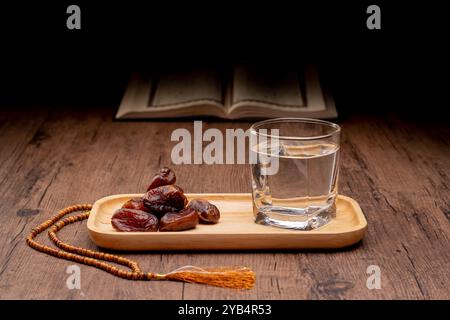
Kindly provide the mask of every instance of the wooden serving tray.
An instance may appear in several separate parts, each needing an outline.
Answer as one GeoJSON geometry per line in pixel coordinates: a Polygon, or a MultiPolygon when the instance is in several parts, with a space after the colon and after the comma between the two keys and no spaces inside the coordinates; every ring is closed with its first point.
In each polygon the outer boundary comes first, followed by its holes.
{"type": "Polygon", "coordinates": [[[345,247],[360,241],[363,237],[367,228],[367,222],[358,203],[349,197],[339,195],[337,199],[337,211],[336,218],[326,225],[316,230],[308,231],[293,230],[261,225],[254,223],[251,194],[243,193],[223,194],[186,194],[188,199],[199,198],[206,199],[217,206],[221,213],[221,218],[218,224],[212,225],[199,224],[195,229],[175,232],[118,232],[113,229],[110,221],[115,210],[119,208],[130,198],[144,196],[140,194],[127,194],[108,196],[95,202],[91,211],[87,224],[90,237],[95,244],[101,247],[119,250],[220,250],[277,249],[335,248],[345,247]]]}

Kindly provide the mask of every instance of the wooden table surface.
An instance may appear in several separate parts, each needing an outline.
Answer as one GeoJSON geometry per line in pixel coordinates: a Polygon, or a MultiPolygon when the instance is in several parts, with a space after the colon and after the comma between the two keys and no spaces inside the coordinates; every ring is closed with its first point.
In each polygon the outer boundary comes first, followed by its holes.
{"type": "MultiPolygon", "coordinates": [[[[26,246],[25,238],[32,228],[66,206],[79,203],[90,203],[101,197],[112,194],[141,192],[157,169],[164,165],[173,167],[185,192],[250,192],[250,170],[244,165],[172,165],[170,154],[175,143],[170,141],[170,133],[177,128],[192,129],[192,122],[113,122],[114,108],[56,109],[43,107],[38,109],[5,108],[0,113],[0,210],[2,219],[0,228],[0,299],[382,299],[450,299],[449,203],[450,159],[450,131],[447,123],[404,119],[396,114],[376,115],[352,115],[343,120],[342,152],[339,192],[359,201],[368,221],[368,233],[361,243],[345,250],[330,251],[248,252],[181,252],[126,254],[129,258],[138,260],[145,271],[167,272],[183,265],[215,266],[224,265],[241,265],[250,267],[258,274],[254,289],[244,291],[173,282],[136,282],[120,279],[91,267],[81,265],[81,290],[68,290],[66,268],[74,263],[45,255],[26,246]],[[371,265],[379,265],[381,272],[381,290],[369,290],[366,285],[368,275],[365,270],[371,265]]],[[[84,222],[65,228],[60,235],[62,239],[73,244],[93,249],[84,222]]],[[[248,128],[249,123],[205,122],[203,128],[248,128]]],[[[37,239],[49,243],[44,233],[37,239]]]]}

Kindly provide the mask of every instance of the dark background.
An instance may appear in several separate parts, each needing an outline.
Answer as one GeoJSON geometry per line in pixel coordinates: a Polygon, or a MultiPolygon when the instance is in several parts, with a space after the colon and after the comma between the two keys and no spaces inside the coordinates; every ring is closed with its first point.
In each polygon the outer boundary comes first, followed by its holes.
{"type": "MultiPolygon", "coordinates": [[[[441,1],[282,1],[152,1],[141,2],[133,1],[40,1],[0,1],[0,124],[7,137],[15,137],[8,144],[20,143],[4,154],[6,175],[2,182],[8,192],[4,206],[10,203],[49,209],[53,207],[52,191],[80,196],[72,186],[64,188],[64,178],[73,173],[80,178],[94,181],[102,171],[89,172],[78,168],[90,168],[91,146],[99,146],[121,124],[100,129],[103,116],[114,112],[92,112],[95,120],[81,127],[81,132],[92,134],[90,146],[85,144],[89,136],[66,134],[69,126],[76,128],[80,114],[98,108],[117,109],[130,72],[136,68],[198,64],[225,64],[243,60],[267,63],[317,62],[333,90],[339,113],[343,118],[350,113],[381,113],[380,117],[351,117],[346,126],[347,160],[343,178],[357,186],[351,193],[363,200],[368,210],[374,210],[374,227],[390,236],[400,228],[406,228],[401,256],[391,256],[405,276],[398,280],[394,269],[391,284],[404,280],[406,290],[398,289],[405,298],[437,296],[444,280],[429,272],[428,256],[439,253],[438,223],[442,214],[448,214],[446,162],[448,129],[434,123],[448,121],[448,74],[445,67],[448,56],[448,14],[441,1]],[[55,116],[45,107],[48,119],[38,119],[30,130],[20,128],[34,121],[21,121],[30,109],[49,105],[55,108],[80,108],[81,112],[60,112],[55,116]],[[366,6],[375,3],[382,8],[382,30],[366,30],[366,6]],[[66,30],[66,7],[71,4],[81,5],[82,31],[66,30]],[[380,227],[380,214],[386,216],[392,228],[380,227]],[[65,152],[73,151],[76,158],[67,162],[65,152]],[[386,112],[396,112],[395,117],[383,117],[386,112]],[[38,196],[49,204],[33,202],[38,196]],[[373,137],[374,146],[364,146],[373,137]],[[369,130],[379,130],[378,134],[368,135],[369,130]],[[422,255],[429,247],[437,250],[422,255]],[[414,115],[415,121],[403,120],[414,115]],[[53,180],[57,184],[48,189],[53,180]]],[[[150,302],[145,306],[130,303],[105,307],[106,302],[99,308],[91,303],[92,309],[120,316],[135,310],[144,311],[146,319],[161,311],[166,318],[176,309],[168,301],[150,302]]],[[[295,301],[289,304],[272,302],[277,313],[292,309],[327,316],[343,306],[347,316],[362,313],[348,312],[353,305],[329,302],[329,308],[295,301]]],[[[61,301],[60,305],[22,307],[16,303],[10,306],[16,311],[33,311],[33,317],[50,313],[56,318],[75,311],[86,314],[86,308],[73,301],[61,301]]],[[[379,246],[372,249],[382,261],[384,254],[391,254],[394,246],[403,238],[401,234],[385,241],[374,240],[379,246]]],[[[438,307],[400,302],[402,313],[432,313],[438,307]]],[[[157,141],[157,133],[164,124],[144,127],[156,141],[149,143],[163,153],[168,147],[157,141]]],[[[358,302],[356,306],[380,315],[389,311],[380,302],[370,305],[358,302]]],[[[3,274],[15,281],[13,272],[21,272],[15,264],[3,274]]],[[[215,168],[204,175],[221,180],[215,168]]],[[[339,293],[334,285],[318,294],[327,298],[327,290],[339,293]]],[[[129,145],[124,144],[116,151],[126,156],[129,145]]],[[[115,139],[104,149],[115,154],[115,139]]],[[[326,273],[317,277],[319,290],[323,285],[326,273]]],[[[11,259],[21,254],[19,245],[11,259]]],[[[127,130],[123,139],[129,139],[132,130],[127,130]]],[[[151,156],[144,161],[155,167],[151,156]]],[[[18,232],[12,239],[22,242],[18,232]]],[[[107,175],[104,181],[117,181],[107,175]]],[[[108,188],[120,188],[113,183],[108,188]]],[[[331,284],[338,284],[333,276],[331,284]]],[[[34,211],[34,207],[24,209],[34,211]]]]}
{"type": "Polygon", "coordinates": [[[24,1],[4,4],[0,6],[1,64],[0,87],[0,106],[31,105],[79,106],[118,105],[131,70],[165,65],[224,64],[239,61],[256,61],[264,63],[281,63],[295,61],[319,63],[323,73],[333,90],[339,112],[394,110],[410,113],[416,111],[421,114],[425,106],[431,113],[448,114],[447,108],[438,97],[439,92],[444,92],[446,84],[436,76],[443,76],[444,46],[449,33],[444,30],[443,8],[430,2],[414,3],[407,1],[148,1],[74,1],[24,1]],[[66,25],[66,7],[72,3],[81,6],[81,30],[67,30],[66,25]],[[374,3],[381,7],[381,30],[367,30],[366,25],[366,7],[374,3]]]}

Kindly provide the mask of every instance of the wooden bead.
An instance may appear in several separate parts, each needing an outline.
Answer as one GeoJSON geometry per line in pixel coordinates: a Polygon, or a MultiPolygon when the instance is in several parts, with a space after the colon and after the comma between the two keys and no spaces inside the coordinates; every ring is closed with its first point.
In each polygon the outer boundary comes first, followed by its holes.
{"type": "Polygon", "coordinates": [[[138,263],[132,260],[119,256],[107,253],[95,251],[78,247],[65,243],[58,238],[57,232],[66,226],[73,223],[87,219],[92,206],[88,204],[70,206],[60,211],[51,219],[47,220],[32,230],[26,239],[27,244],[34,249],[53,256],[93,266],[119,277],[132,280],[152,280],[156,278],[153,273],[144,273],[141,271],[138,263]],[[40,244],[33,240],[36,236],[49,228],[48,235],[51,241],[62,250],[57,250],[45,245],[40,244]],[[104,262],[102,260],[117,263],[129,267],[132,271],[126,271],[104,262]],[[62,220],[61,219],[68,214],[77,211],[87,211],[80,214],[66,218],[62,220]]]}

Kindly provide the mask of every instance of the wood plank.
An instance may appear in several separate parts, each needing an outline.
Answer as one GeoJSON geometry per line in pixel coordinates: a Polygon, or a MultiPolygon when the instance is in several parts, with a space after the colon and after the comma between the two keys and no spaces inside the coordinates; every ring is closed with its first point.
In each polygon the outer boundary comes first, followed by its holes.
{"type": "MultiPolygon", "coordinates": [[[[47,113],[35,113],[4,111],[0,114],[0,195],[0,210],[3,220],[0,226],[0,240],[4,244],[0,249],[0,298],[25,299],[316,299],[433,299],[449,299],[449,204],[450,130],[444,123],[419,121],[391,114],[380,116],[353,115],[342,122],[343,129],[341,162],[340,193],[358,200],[370,224],[366,237],[360,245],[337,251],[236,252],[131,253],[124,255],[139,262],[145,271],[166,272],[184,265],[214,266],[235,264],[251,267],[257,274],[256,287],[246,292],[198,285],[169,282],[136,282],[119,279],[90,267],[81,265],[81,290],[69,290],[66,286],[66,267],[73,263],[37,253],[26,246],[24,239],[31,228],[52,215],[59,209],[72,204],[90,202],[110,194],[141,192],[155,171],[162,165],[173,166],[186,192],[250,192],[250,173],[246,165],[172,165],[170,155],[174,142],[170,142],[170,133],[177,128],[192,128],[192,121],[158,122],[113,122],[114,109],[100,108],[87,110],[66,108],[47,113]],[[382,290],[368,290],[366,268],[373,264],[380,266],[382,274],[382,290]]],[[[85,223],[65,228],[60,235],[63,240],[88,248],[95,249],[88,236],[85,223]]],[[[221,122],[207,121],[203,128],[249,128],[248,122],[221,122]]],[[[49,243],[44,235],[40,240],[49,243]]]]}

